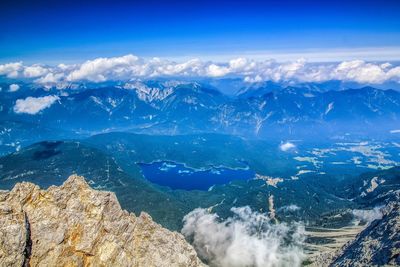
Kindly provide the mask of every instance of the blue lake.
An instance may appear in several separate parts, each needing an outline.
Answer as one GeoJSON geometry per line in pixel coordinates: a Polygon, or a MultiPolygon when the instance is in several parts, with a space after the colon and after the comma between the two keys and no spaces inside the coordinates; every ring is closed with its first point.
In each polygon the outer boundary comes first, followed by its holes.
{"type": "Polygon", "coordinates": [[[141,163],[139,164],[146,179],[156,184],[169,187],[173,189],[196,190],[207,190],[212,186],[218,184],[226,184],[233,180],[246,180],[254,178],[255,174],[252,170],[246,169],[213,168],[206,170],[198,170],[187,168],[182,164],[170,162],[156,162],[152,163],[141,163]]]}

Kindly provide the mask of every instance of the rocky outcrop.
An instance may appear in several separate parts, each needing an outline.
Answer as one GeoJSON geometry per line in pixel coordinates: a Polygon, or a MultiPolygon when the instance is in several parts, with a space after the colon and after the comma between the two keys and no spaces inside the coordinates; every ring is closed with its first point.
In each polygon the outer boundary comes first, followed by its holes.
{"type": "Polygon", "coordinates": [[[193,248],[187,243],[181,234],[167,230],[154,222],[148,214],[142,213],[138,217],[121,209],[114,193],[92,190],[83,177],[71,176],[62,186],[58,187],[53,186],[44,191],[32,183],[19,183],[10,191],[0,191],[0,266],[171,266],[201,266],[202,264],[193,248]]]}
{"type": "Polygon", "coordinates": [[[335,258],[337,258],[329,265],[332,266],[400,266],[400,193],[398,192],[392,195],[395,200],[389,203],[384,210],[382,219],[373,221],[370,225],[357,236],[355,240],[347,244],[335,258]]]}

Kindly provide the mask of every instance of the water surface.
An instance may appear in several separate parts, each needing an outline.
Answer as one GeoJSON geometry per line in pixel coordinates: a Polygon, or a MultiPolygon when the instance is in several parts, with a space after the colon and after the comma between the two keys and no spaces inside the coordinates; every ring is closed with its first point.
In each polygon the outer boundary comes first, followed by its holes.
{"type": "Polygon", "coordinates": [[[174,189],[195,190],[208,190],[211,186],[219,184],[225,184],[235,180],[246,180],[254,178],[255,173],[249,169],[240,169],[218,168],[214,167],[206,170],[197,170],[185,167],[183,164],[161,161],[163,162],[145,163],[140,163],[139,165],[145,178],[154,183],[174,189]]]}

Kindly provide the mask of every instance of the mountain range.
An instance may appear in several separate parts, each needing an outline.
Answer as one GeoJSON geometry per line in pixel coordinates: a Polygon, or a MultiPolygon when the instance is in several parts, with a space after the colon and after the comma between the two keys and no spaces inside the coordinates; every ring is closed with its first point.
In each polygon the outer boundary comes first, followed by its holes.
{"type": "Polygon", "coordinates": [[[284,87],[278,84],[266,83],[241,88],[235,96],[222,94],[216,87],[205,83],[182,81],[134,81],[126,83],[97,85],[77,85],[62,89],[37,87],[31,84],[22,84],[17,92],[0,92],[1,107],[0,109],[2,146],[7,144],[10,151],[19,145],[7,143],[7,138],[16,142],[23,143],[27,140],[38,141],[36,135],[28,134],[35,129],[47,138],[73,137],[113,131],[127,131],[150,134],[224,133],[244,136],[249,138],[272,139],[342,139],[348,136],[355,138],[369,136],[375,138],[396,138],[396,131],[400,126],[400,92],[393,90],[382,90],[370,87],[356,89],[330,90],[315,85],[289,86],[284,87]],[[29,102],[29,108],[38,107],[28,111],[24,101],[29,102]],[[19,128],[18,133],[12,133],[16,124],[19,128]]]}

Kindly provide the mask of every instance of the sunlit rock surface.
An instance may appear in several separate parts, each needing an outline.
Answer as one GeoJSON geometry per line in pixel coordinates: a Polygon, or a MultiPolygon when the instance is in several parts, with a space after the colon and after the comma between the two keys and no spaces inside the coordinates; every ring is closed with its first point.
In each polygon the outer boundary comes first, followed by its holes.
{"type": "Polygon", "coordinates": [[[305,265],[309,267],[332,267],[341,266],[345,267],[384,266],[400,266],[400,190],[392,191],[386,194],[387,203],[381,211],[383,217],[376,218],[364,226],[345,227],[333,232],[320,232],[321,235],[328,234],[326,236],[335,240],[345,240],[345,236],[349,237],[358,229],[360,230],[358,234],[344,245],[334,250],[326,249],[330,247],[326,244],[321,245],[322,250],[309,258],[305,265]]]}
{"type": "Polygon", "coordinates": [[[389,203],[384,209],[382,218],[374,221],[351,242],[345,246],[339,255],[330,266],[400,266],[400,193],[399,191],[394,194],[394,200],[389,203]]]}
{"type": "Polygon", "coordinates": [[[164,229],[153,221],[150,216],[142,212],[139,217],[122,210],[114,194],[110,192],[92,190],[83,177],[71,176],[61,187],[52,186],[47,190],[42,190],[37,186],[31,183],[19,183],[10,192],[0,191],[0,266],[151,266],[202,266],[195,251],[185,240],[181,234],[164,229]]]}

